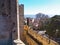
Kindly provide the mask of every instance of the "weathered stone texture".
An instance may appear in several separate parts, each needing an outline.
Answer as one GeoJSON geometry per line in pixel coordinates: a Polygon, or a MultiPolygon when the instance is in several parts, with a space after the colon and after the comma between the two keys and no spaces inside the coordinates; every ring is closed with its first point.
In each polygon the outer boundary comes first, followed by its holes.
{"type": "MultiPolygon", "coordinates": [[[[0,33],[0,39],[8,39],[8,40],[12,38],[14,40],[14,39],[17,39],[17,0],[0,0],[0,31],[1,33],[0,33]],[[4,38],[1,37],[4,37],[4,38]],[[10,38],[10,37],[12,37],[10,38]]],[[[23,34],[24,32],[23,32],[24,23],[23,22],[24,22],[24,5],[21,5],[19,6],[19,10],[18,11],[19,11],[19,20],[20,20],[20,34],[21,34],[21,40],[25,40],[23,39],[23,34]]]]}
{"type": "MultiPolygon", "coordinates": [[[[10,35],[12,35],[10,34],[12,32],[13,35],[15,35],[12,37],[13,39],[15,38],[16,39],[17,36],[16,36],[16,33],[15,32],[18,32],[16,31],[18,29],[16,28],[17,27],[16,25],[18,24],[16,24],[17,23],[17,3],[16,0],[0,0],[0,19],[1,21],[0,22],[1,25],[0,25],[0,32],[2,32],[3,33],[4,32],[3,36],[5,36],[5,38],[4,39],[6,38],[9,39],[10,35]],[[3,30],[1,31],[1,30],[3,30]],[[1,27],[2,26],[2,27],[1,27]],[[14,28],[15,28],[15,29],[14,28]],[[13,30],[14,29],[14,30],[13,30]],[[15,31],[15,32],[14,31],[15,31]],[[6,32],[6,33],[5,32],[6,32]],[[7,36],[7,37],[6,37],[7,36]],[[14,38],[13,37],[14,37],[14,38]]],[[[2,36],[2,35],[0,37],[2,36]]]]}
{"type": "Polygon", "coordinates": [[[24,26],[24,5],[22,4],[20,5],[19,6],[19,21],[20,25],[19,23],[20,29],[20,37],[23,42],[24,40],[24,28],[23,30],[24,26]]]}

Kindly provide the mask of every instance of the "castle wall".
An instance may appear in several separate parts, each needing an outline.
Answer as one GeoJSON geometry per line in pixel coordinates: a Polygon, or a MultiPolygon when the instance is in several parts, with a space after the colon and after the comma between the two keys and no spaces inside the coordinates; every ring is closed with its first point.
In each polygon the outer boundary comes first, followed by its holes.
{"type": "Polygon", "coordinates": [[[24,40],[24,5],[22,4],[20,5],[19,6],[19,21],[20,25],[19,23],[20,29],[20,37],[23,42],[24,40]]]}

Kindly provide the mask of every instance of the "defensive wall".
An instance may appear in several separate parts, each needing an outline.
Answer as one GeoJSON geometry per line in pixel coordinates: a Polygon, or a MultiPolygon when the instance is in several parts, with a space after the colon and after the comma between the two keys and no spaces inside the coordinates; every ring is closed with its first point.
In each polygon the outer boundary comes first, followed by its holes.
{"type": "Polygon", "coordinates": [[[26,38],[25,36],[27,44],[30,45],[60,45],[58,43],[46,37],[43,37],[43,36],[39,34],[35,31],[31,29],[27,31],[25,31],[25,34],[26,38]]]}

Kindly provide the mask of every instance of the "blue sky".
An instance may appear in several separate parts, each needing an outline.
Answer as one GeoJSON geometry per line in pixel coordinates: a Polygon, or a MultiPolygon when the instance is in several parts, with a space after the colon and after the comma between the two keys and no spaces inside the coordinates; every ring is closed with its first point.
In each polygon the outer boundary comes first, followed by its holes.
{"type": "Polygon", "coordinates": [[[59,16],[60,12],[60,0],[19,0],[19,4],[24,4],[24,14],[33,14],[34,15],[38,13],[42,13],[50,15],[53,15],[58,14],[59,16]]]}

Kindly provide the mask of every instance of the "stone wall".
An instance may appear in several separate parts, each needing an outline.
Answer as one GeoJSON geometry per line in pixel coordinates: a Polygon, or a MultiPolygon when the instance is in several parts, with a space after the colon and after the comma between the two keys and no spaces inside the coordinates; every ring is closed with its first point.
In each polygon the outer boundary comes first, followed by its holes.
{"type": "Polygon", "coordinates": [[[17,25],[16,27],[17,23],[17,1],[15,0],[0,0],[0,32],[1,32],[0,36],[0,40],[3,39],[3,40],[7,40],[12,39],[10,38],[16,39],[17,35],[16,33],[17,31],[17,25]],[[13,37],[12,35],[13,33],[13,37]],[[2,37],[2,38],[1,39],[1,37],[2,37]]]}
{"type": "Polygon", "coordinates": [[[26,41],[29,45],[59,45],[58,43],[50,39],[42,36],[43,36],[37,33],[37,32],[30,29],[30,30],[28,30],[28,32],[25,32],[25,35],[26,35],[26,41]],[[29,35],[31,35],[30,37],[29,35]],[[29,33],[27,34],[27,33],[29,33]],[[30,34],[28,35],[28,34],[30,34]],[[35,38],[33,39],[33,38],[35,38]],[[32,37],[31,37],[32,36],[32,37]],[[34,40],[35,39],[35,40],[34,40]]]}
{"type": "MultiPolygon", "coordinates": [[[[0,23],[1,25],[0,25],[0,32],[3,33],[3,35],[1,34],[0,37],[2,37],[2,36],[6,38],[2,38],[2,39],[8,39],[9,38],[9,34],[10,34],[10,25],[11,23],[10,23],[11,21],[10,21],[9,15],[10,15],[10,11],[9,11],[10,6],[9,6],[9,0],[0,0],[0,23]],[[1,31],[1,30],[3,30],[1,31]],[[7,3],[8,2],[8,3],[7,3]],[[7,37],[6,37],[7,36],[7,37]]],[[[0,38],[1,39],[1,38],[0,38]]]]}
{"type": "Polygon", "coordinates": [[[19,6],[19,21],[20,25],[19,23],[20,29],[20,37],[23,42],[24,40],[24,28],[23,30],[24,26],[24,5],[22,4],[20,5],[19,6]]]}
{"type": "Polygon", "coordinates": [[[13,27],[12,30],[12,36],[13,34],[12,38],[15,39],[17,39],[17,0],[9,0],[11,1],[10,6],[11,13],[10,11],[11,17],[10,15],[11,19],[11,27],[13,27]]]}
{"type": "Polygon", "coordinates": [[[39,45],[26,33],[28,32],[24,30],[25,42],[26,45],[39,45]]]}

